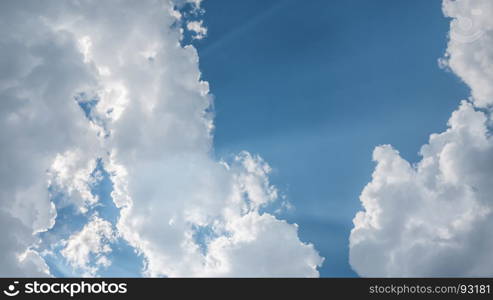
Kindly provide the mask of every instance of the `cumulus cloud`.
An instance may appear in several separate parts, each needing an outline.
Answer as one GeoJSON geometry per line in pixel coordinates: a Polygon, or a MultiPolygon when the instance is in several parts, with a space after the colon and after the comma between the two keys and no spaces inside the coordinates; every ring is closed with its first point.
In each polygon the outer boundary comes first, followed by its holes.
{"type": "MultiPolygon", "coordinates": [[[[137,10],[132,10],[129,25],[136,34],[117,35],[118,40],[109,41],[104,37],[122,29],[116,17],[114,23],[108,22],[106,16],[100,20],[94,18],[86,25],[77,24],[76,31],[86,27],[80,35],[87,36],[93,41],[91,51],[92,62],[97,70],[103,66],[108,70],[102,85],[108,82],[118,82],[125,95],[125,105],[119,118],[107,119],[106,126],[110,134],[105,144],[110,153],[105,162],[114,183],[113,198],[122,211],[117,227],[123,237],[146,257],[145,275],[154,276],[242,276],[234,270],[239,264],[250,264],[251,271],[248,275],[264,275],[285,274],[303,276],[316,276],[322,260],[312,246],[302,243],[297,236],[295,226],[273,218],[269,218],[271,226],[277,230],[280,239],[285,234],[289,235],[291,244],[284,245],[293,260],[302,259],[304,268],[284,262],[288,267],[278,264],[264,265],[248,257],[221,255],[212,252],[217,248],[207,246],[222,237],[234,235],[237,229],[230,226],[250,214],[269,215],[260,213],[261,207],[277,198],[276,190],[268,183],[267,175],[271,168],[259,158],[242,152],[232,164],[217,162],[212,157],[212,116],[208,111],[211,105],[208,83],[201,80],[198,65],[199,56],[193,46],[180,46],[180,32],[170,29],[174,19],[153,8],[155,4],[146,2],[137,10]],[[202,243],[196,240],[201,228],[209,233],[202,243]],[[114,50],[114,43],[127,46],[114,50]],[[166,36],[161,33],[164,27],[169,31],[166,36]],[[217,264],[208,263],[212,256],[217,264]],[[146,32],[145,39],[139,32],[146,32]]],[[[265,239],[262,235],[273,234],[268,230],[259,230],[260,217],[258,223],[252,221],[242,227],[243,231],[258,232],[256,239],[278,245],[277,239],[265,239]]],[[[261,252],[261,243],[253,242],[244,245],[257,246],[258,255],[266,259],[275,253],[261,252]]],[[[96,106],[105,105],[112,99],[102,97],[96,106]]],[[[228,247],[242,247],[233,240],[228,247]]],[[[216,249],[228,249],[226,245],[216,249]]]]}
{"type": "Polygon", "coordinates": [[[37,242],[36,238],[32,235],[32,229],[22,223],[19,219],[12,216],[0,209],[0,228],[2,228],[2,238],[0,241],[0,252],[2,255],[0,263],[2,267],[0,275],[4,277],[7,276],[35,276],[39,277],[49,276],[50,273],[48,267],[38,253],[28,249],[37,242]]]}
{"type": "Polygon", "coordinates": [[[156,165],[156,161],[142,166],[136,164],[135,170],[140,169],[134,183],[129,185],[131,196],[139,200],[124,208],[118,226],[124,237],[147,256],[146,275],[154,276],[318,276],[317,267],[323,262],[312,245],[300,242],[297,233],[297,226],[278,219],[267,213],[260,214],[260,208],[277,197],[266,176],[269,168],[262,160],[247,153],[241,153],[232,165],[215,163],[206,156],[187,156],[182,158],[166,159],[156,165]],[[148,170],[157,177],[146,175],[148,170]],[[176,172],[177,166],[181,166],[181,172],[176,172]]]}
{"type": "Polygon", "coordinates": [[[107,267],[112,264],[106,255],[112,251],[110,244],[116,241],[117,237],[113,230],[111,223],[95,215],[91,219],[84,227],[81,231],[74,234],[66,241],[64,241],[65,247],[60,252],[62,255],[74,268],[82,271],[83,276],[95,276],[100,266],[101,267],[107,267]]]}
{"type": "MultiPolygon", "coordinates": [[[[95,205],[98,201],[98,195],[93,195],[91,191],[91,185],[95,184],[99,178],[93,175],[97,163],[96,159],[88,159],[87,154],[83,154],[80,150],[76,149],[57,154],[48,171],[48,186],[50,186],[52,194],[61,193],[65,195],[64,199],[66,204],[74,204],[80,213],[86,213],[89,207],[95,205]]],[[[62,207],[63,202],[59,202],[59,208],[62,207]]]]}
{"type": "Polygon", "coordinates": [[[202,20],[200,21],[191,21],[187,23],[187,28],[188,30],[193,32],[194,34],[193,38],[196,39],[200,39],[198,40],[205,38],[207,34],[207,28],[203,26],[203,22],[202,20]]]}
{"type": "Polygon", "coordinates": [[[263,214],[253,211],[236,218],[228,218],[224,228],[229,233],[212,240],[208,245],[209,251],[206,257],[205,269],[199,273],[208,276],[234,276],[239,277],[274,276],[278,277],[294,276],[292,277],[303,276],[313,277],[318,275],[316,268],[323,260],[316,253],[312,244],[300,244],[297,234],[297,225],[292,225],[280,220],[269,214],[263,214]]]}
{"type": "MultiPolygon", "coordinates": [[[[277,190],[269,183],[270,166],[259,157],[242,151],[231,163],[213,159],[212,132],[214,127],[208,83],[201,80],[197,52],[194,46],[181,46],[182,31],[175,24],[183,15],[177,11],[189,3],[194,11],[201,10],[199,1],[149,1],[86,1],[2,2],[1,32],[4,39],[0,43],[2,72],[0,86],[0,119],[4,128],[1,133],[2,148],[0,222],[12,224],[11,243],[0,244],[1,250],[11,267],[1,269],[2,275],[35,274],[40,268],[47,272],[47,268],[35,250],[37,242],[33,233],[50,229],[55,222],[56,210],[49,197],[56,193],[64,195],[63,205],[73,205],[79,214],[86,214],[100,200],[91,191],[91,185],[98,179],[93,172],[99,159],[110,175],[113,185],[112,197],[121,214],[114,231],[108,221],[93,215],[84,227],[69,237],[61,253],[73,267],[84,271],[86,275],[96,275],[97,268],[111,265],[107,245],[117,235],[128,241],[145,259],[144,275],[158,276],[317,276],[322,259],[312,245],[299,240],[296,226],[263,211],[264,206],[278,200],[277,190]]],[[[201,21],[194,25],[183,20],[197,35],[206,35],[201,21]]]]}
{"type": "Polygon", "coordinates": [[[451,18],[450,39],[445,58],[441,61],[442,65],[448,66],[471,87],[472,95],[471,100],[464,100],[450,118],[447,131],[437,134],[432,134],[428,143],[421,148],[421,161],[414,165],[401,158],[397,150],[388,145],[380,146],[374,150],[373,157],[377,164],[370,183],[365,187],[360,197],[365,210],[357,213],[350,239],[350,264],[361,276],[493,276],[493,264],[491,258],[493,243],[489,230],[493,225],[492,209],[493,143],[489,126],[491,122],[489,110],[479,109],[489,106],[493,100],[492,90],[493,78],[491,73],[493,48],[491,18],[493,7],[489,1],[445,0],[443,4],[444,13],[451,18]]]}
{"type": "Polygon", "coordinates": [[[442,62],[459,76],[471,89],[474,103],[479,107],[485,107],[493,104],[493,87],[491,83],[493,82],[493,57],[491,54],[491,45],[493,45],[493,18],[490,17],[493,10],[493,3],[488,0],[462,0],[458,1],[450,0],[443,0],[443,11],[446,16],[451,18],[450,30],[449,34],[450,38],[445,58],[442,62]]]}
{"type": "Polygon", "coordinates": [[[19,1],[3,1],[0,5],[0,33],[2,37],[0,44],[0,67],[2,71],[0,78],[0,121],[2,129],[0,133],[0,142],[2,146],[0,150],[0,221],[4,223],[1,227],[7,229],[3,231],[4,235],[12,235],[12,240],[2,247],[0,259],[0,275],[5,276],[28,275],[39,275],[40,263],[22,264],[20,260],[37,260],[35,250],[29,250],[37,242],[32,233],[48,230],[54,223],[56,214],[55,206],[50,202],[48,189],[49,181],[46,173],[57,155],[77,148],[83,153],[95,152],[90,150],[96,141],[93,127],[88,125],[83,113],[73,99],[77,90],[84,89],[92,83],[93,76],[89,66],[83,63],[80,52],[70,34],[56,29],[46,23],[39,15],[48,14],[56,11],[56,4],[19,1]]]}

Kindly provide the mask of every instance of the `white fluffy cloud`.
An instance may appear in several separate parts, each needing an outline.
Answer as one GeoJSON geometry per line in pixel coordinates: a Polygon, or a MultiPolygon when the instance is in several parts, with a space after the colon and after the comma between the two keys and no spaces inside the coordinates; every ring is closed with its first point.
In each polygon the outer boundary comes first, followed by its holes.
{"type": "Polygon", "coordinates": [[[117,237],[113,230],[111,223],[95,215],[91,219],[84,227],[81,231],[74,234],[66,241],[64,242],[65,246],[61,252],[62,255],[70,264],[74,268],[82,271],[84,276],[95,276],[99,267],[108,267],[111,263],[111,262],[106,255],[112,251],[110,243],[115,242],[117,237]]]}
{"type": "Polygon", "coordinates": [[[0,241],[0,249],[1,257],[0,264],[2,265],[0,276],[48,276],[49,272],[48,267],[38,253],[27,249],[37,241],[32,234],[32,229],[23,224],[20,220],[1,210],[0,211],[0,228],[2,228],[2,238],[0,241]]]}
{"type": "Polygon", "coordinates": [[[118,225],[125,238],[147,256],[146,274],[153,276],[318,276],[317,267],[322,261],[313,246],[300,242],[297,233],[297,226],[278,219],[268,213],[260,214],[259,209],[276,198],[276,192],[268,183],[267,174],[268,166],[259,158],[253,157],[247,153],[242,153],[232,165],[220,164],[211,160],[208,156],[202,156],[189,154],[180,158],[157,160],[141,165],[142,160],[134,165],[135,182],[129,184],[130,195],[136,200],[122,210],[122,217],[118,225]],[[200,229],[207,231],[202,240],[207,250],[203,253],[195,235],[200,234],[200,229]]]}
{"type": "Polygon", "coordinates": [[[486,0],[443,0],[443,11],[446,16],[452,18],[450,26],[450,38],[447,51],[443,62],[461,78],[471,89],[474,103],[480,107],[485,107],[493,104],[493,58],[491,49],[493,44],[493,20],[492,16],[493,8],[493,2],[486,0]]]}
{"type": "Polygon", "coordinates": [[[196,39],[200,39],[198,40],[205,38],[207,34],[207,28],[203,26],[203,22],[202,20],[200,21],[191,21],[187,23],[187,29],[193,32],[194,34],[193,38],[196,39]]]}
{"type": "Polygon", "coordinates": [[[11,237],[0,248],[0,276],[33,275],[47,274],[47,268],[40,273],[40,267],[47,267],[41,263],[16,263],[21,259],[39,262],[41,258],[32,250],[27,250],[37,243],[33,233],[46,230],[53,225],[56,214],[55,208],[51,202],[48,192],[49,179],[46,173],[57,155],[76,148],[83,153],[90,153],[96,139],[95,131],[87,122],[82,111],[76,104],[74,98],[75,93],[91,84],[93,79],[89,66],[82,62],[80,53],[70,33],[58,30],[49,25],[41,16],[56,12],[57,4],[52,2],[2,1],[0,5],[0,34],[2,38],[0,45],[0,70],[0,121],[1,125],[0,142],[2,146],[0,150],[0,220],[4,234],[11,237]]]}
{"type": "Polygon", "coordinates": [[[448,123],[449,128],[443,133],[430,135],[429,143],[421,148],[421,161],[413,165],[401,158],[398,152],[388,145],[376,147],[373,157],[377,164],[372,180],[364,189],[360,197],[365,211],[359,212],[354,219],[354,226],[350,238],[350,263],[361,276],[493,276],[493,263],[492,259],[493,241],[489,229],[493,227],[492,201],[493,189],[493,140],[488,126],[491,122],[489,110],[478,110],[493,103],[493,79],[492,75],[493,39],[492,24],[493,7],[491,1],[445,0],[443,4],[444,13],[451,18],[450,40],[445,59],[441,61],[442,65],[448,66],[471,87],[472,97],[470,101],[462,101],[459,107],[452,115],[448,123]]]}
{"type": "MultiPolygon", "coordinates": [[[[41,2],[5,1],[1,3],[1,48],[0,117],[3,128],[0,136],[2,147],[0,221],[12,224],[14,242],[0,244],[1,253],[8,257],[19,257],[32,272],[22,271],[23,264],[14,262],[11,269],[2,269],[3,275],[28,274],[46,266],[31,248],[37,243],[33,232],[49,229],[55,220],[55,210],[49,199],[48,186],[54,191],[64,193],[66,200],[83,214],[99,200],[90,191],[96,159],[101,158],[114,183],[113,198],[121,213],[116,234],[121,235],[144,256],[146,262],[145,275],[157,276],[317,276],[322,259],[312,245],[299,241],[296,224],[289,224],[261,210],[277,198],[277,191],[268,181],[269,166],[259,157],[241,152],[231,164],[213,159],[212,141],[213,119],[210,113],[211,99],[207,82],[202,81],[198,65],[198,55],[194,47],[181,45],[182,31],[175,23],[188,24],[176,10],[189,2],[195,11],[200,10],[200,1],[128,1],[45,1],[41,2]]],[[[72,235],[62,253],[72,265],[94,275],[86,261],[102,251],[101,240],[108,239],[106,221],[94,216],[81,231],[72,235]],[[82,240],[93,242],[82,247],[82,240]]],[[[105,255],[99,255],[97,265],[106,266],[111,263],[105,255]]],[[[205,34],[205,28],[192,27],[199,34],[205,34]]]]}
{"type": "Polygon", "coordinates": [[[87,154],[82,153],[79,149],[76,149],[57,154],[48,172],[48,184],[52,189],[52,193],[62,193],[66,195],[64,203],[60,201],[58,209],[64,204],[75,204],[80,213],[86,213],[90,207],[96,204],[99,199],[98,195],[93,195],[91,191],[91,185],[97,181],[98,177],[93,177],[93,172],[96,167],[96,159],[90,159],[87,154]]]}
{"type": "MultiPolygon", "coordinates": [[[[112,153],[105,162],[112,173],[115,189],[113,196],[117,205],[121,207],[121,217],[117,226],[122,235],[147,258],[145,274],[152,276],[242,276],[236,270],[242,265],[249,265],[249,276],[281,274],[303,276],[318,276],[317,266],[323,262],[313,247],[299,241],[295,226],[259,212],[262,206],[276,199],[276,190],[269,185],[267,175],[269,167],[260,159],[243,152],[231,166],[212,159],[212,117],[207,111],[211,104],[207,82],[200,80],[197,51],[191,46],[182,47],[179,42],[179,31],[168,29],[175,19],[162,14],[170,9],[156,10],[153,2],[145,2],[129,13],[129,26],[135,34],[114,35],[114,31],[121,30],[117,17],[115,23],[108,22],[108,17],[92,18],[89,24],[78,24],[77,29],[92,42],[90,53],[95,68],[108,70],[100,84],[117,83],[125,100],[121,115],[105,123],[111,135],[107,138],[107,149],[112,153]],[[242,236],[244,232],[256,232],[255,238],[247,243],[240,238],[230,240],[221,247],[210,247],[216,240],[229,236],[242,236]],[[243,245],[256,249],[257,257],[245,252],[245,256],[227,254],[243,245]],[[209,228],[210,234],[204,241],[205,253],[196,238],[198,228],[209,228]],[[280,245],[274,234],[289,242],[276,252],[261,251],[269,244],[280,245]],[[247,223],[239,229],[233,225],[245,218],[259,221],[247,223]],[[271,257],[284,251],[288,260],[280,262],[271,257]],[[294,260],[302,260],[301,265],[287,263],[294,260]],[[112,47],[115,43],[124,46],[116,50],[112,47]],[[272,229],[259,228],[269,223],[272,229]],[[107,40],[107,35],[119,40],[107,40]],[[260,217],[251,219],[256,213],[260,217]],[[146,32],[145,38],[140,32],[146,32]]],[[[112,97],[102,97],[96,108],[101,105],[111,107],[112,97]]]]}

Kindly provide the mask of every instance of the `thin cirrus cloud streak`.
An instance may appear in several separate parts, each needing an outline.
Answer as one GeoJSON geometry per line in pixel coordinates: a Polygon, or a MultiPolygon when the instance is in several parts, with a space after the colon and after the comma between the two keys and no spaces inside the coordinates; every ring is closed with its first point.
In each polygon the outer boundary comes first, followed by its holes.
{"type": "Polygon", "coordinates": [[[491,106],[493,102],[493,18],[493,3],[488,0],[443,0],[444,15],[451,18],[448,47],[444,57],[438,61],[441,67],[450,69],[471,88],[471,98],[461,102],[448,121],[448,129],[441,133],[431,135],[428,143],[420,149],[421,161],[413,165],[401,158],[398,151],[387,145],[379,146],[374,150],[373,157],[377,164],[370,183],[365,187],[360,197],[364,209],[354,217],[354,226],[350,238],[350,263],[360,276],[493,276],[493,263],[490,256],[493,250],[493,239],[489,232],[493,225],[492,203],[493,153],[493,141],[490,134],[491,116],[491,106]]]}
{"type": "MultiPolygon", "coordinates": [[[[200,13],[200,1],[148,1],[91,2],[85,1],[2,2],[1,32],[4,39],[0,44],[2,75],[0,85],[2,134],[2,192],[0,200],[0,224],[11,229],[0,244],[2,276],[52,276],[44,257],[59,257],[81,276],[94,276],[111,265],[110,255],[118,239],[126,242],[144,259],[143,276],[318,276],[317,268],[324,262],[313,245],[299,241],[297,226],[260,210],[278,199],[278,191],[269,182],[270,167],[263,159],[247,152],[240,152],[232,162],[215,161],[211,156],[213,120],[209,110],[211,99],[207,82],[202,81],[198,65],[199,58],[194,46],[181,46],[183,17],[178,11],[188,3],[193,13],[200,13]],[[121,215],[113,225],[95,210],[102,200],[90,189],[105,178],[97,167],[101,165],[112,183],[111,196],[121,215]],[[54,233],[63,207],[73,207],[74,214],[86,221],[59,236],[54,233]]],[[[189,25],[194,34],[205,35],[205,27],[189,25]]]]}
{"type": "Polygon", "coordinates": [[[231,29],[213,43],[203,48],[201,52],[201,56],[204,57],[208,56],[212,52],[214,52],[221,48],[221,45],[228,43],[232,43],[236,39],[247,33],[252,28],[258,26],[273,16],[276,12],[284,7],[290,3],[287,1],[280,1],[273,4],[269,8],[254,16],[246,22],[241,24],[231,29]]]}

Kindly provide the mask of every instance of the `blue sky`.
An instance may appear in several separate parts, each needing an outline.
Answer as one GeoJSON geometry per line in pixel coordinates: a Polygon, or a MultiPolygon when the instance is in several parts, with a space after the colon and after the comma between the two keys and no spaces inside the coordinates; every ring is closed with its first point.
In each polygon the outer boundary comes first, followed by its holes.
{"type": "Polygon", "coordinates": [[[200,66],[204,79],[209,81],[215,101],[215,148],[217,157],[226,157],[244,149],[260,154],[274,169],[272,180],[295,206],[295,210],[283,217],[299,224],[301,240],[313,242],[326,259],[321,270],[321,276],[355,276],[348,262],[348,238],[354,215],[360,208],[359,193],[370,180],[374,165],[370,157],[374,147],[381,144],[393,144],[408,161],[417,162],[420,146],[426,143],[431,133],[443,131],[450,115],[460,100],[468,97],[468,89],[455,75],[439,68],[437,61],[445,52],[449,22],[442,14],[440,1],[419,0],[341,1],[301,1],[289,0],[267,1],[215,1],[204,1],[205,19],[209,37],[196,43],[200,57],[200,66]]]}

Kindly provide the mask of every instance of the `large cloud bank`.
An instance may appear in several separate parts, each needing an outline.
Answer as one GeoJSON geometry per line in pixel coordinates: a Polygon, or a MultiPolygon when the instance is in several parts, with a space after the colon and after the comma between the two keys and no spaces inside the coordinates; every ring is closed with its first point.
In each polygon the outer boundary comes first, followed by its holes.
{"type": "Polygon", "coordinates": [[[86,271],[89,276],[96,275],[99,267],[112,264],[105,255],[112,249],[106,244],[120,236],[145,258],[144,276],[318,276],[317,268],[323,261],[313,246],[299,241],[296,227],[262,210],[277,199],[277,190],[269,182],[270,166],[259,157],[243,151],[231,163],[213,160],[211,99],[207,82],[202,81],[198,65],[198,55],[194,47],[182,45],[183,31],[188,29],[200,40],[207,32],[201,20],[186,20],[179,8],[192,7],[188,15],[201,16],[200,1],[1,1],[0,6],[0,54],[0,100],[1,143],[0,220],[3,236],[0,246],[0,276],[50,275],[50,270],[36,249],[40,241],[36,233],[51,230],[56,220],[57,208],[50,199],[53,194],[64,193],[64,205],[73,205],[79,214],[89,214],[90,208],[98,205],[99,197],[91,193],[90,187],[98,177],[93,174],[99,158],[114,184],[112,196],[121,216],[114,225],[95,214],[87,216],[89,223],[61,243],[64,247],[61,253],[70,264],[86,271]],[[99,258],[90,266],[93,256],[99,258]]]}
{"type": "Polygon", "coordinates": [[[443,13],[451,19],[448,48],[440,64],[452,70],[471,88],[471,98],[463,101],[450,118],[446,132],[431,135],[428,143],[421,148],[422,160],[413,165],[401,158],[398,151],[387,145],[377,147],[374,151],[373,158],[377,163],[372,180],[364,189],[360,197],[364,210],[356,215],[350,238],[350,264],[361,276],[493,276],[493,237],[490,232],[493,227],[493,141],[491,135],[491,112],[490,107],[493,102],[493,16],[493,3],[488,0],[443,0],[443,13]]]}

